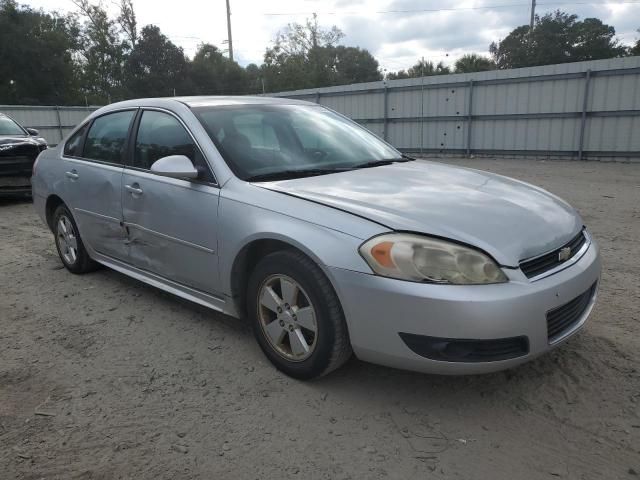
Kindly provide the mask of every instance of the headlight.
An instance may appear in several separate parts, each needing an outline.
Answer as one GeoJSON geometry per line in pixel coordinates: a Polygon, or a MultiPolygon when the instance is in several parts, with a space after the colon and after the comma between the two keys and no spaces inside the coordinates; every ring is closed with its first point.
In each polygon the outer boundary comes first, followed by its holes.
{"type": "Polygon", "coordinates": [[[364,243],[359,249],[361,254],[375,273],[388,277],[405,280],[447,284],[486,284],[507,282],[507,278],[503,272],[491,258],[479,251],[448,241],[412,234],[394,233],[377,236],[364,243]]]}

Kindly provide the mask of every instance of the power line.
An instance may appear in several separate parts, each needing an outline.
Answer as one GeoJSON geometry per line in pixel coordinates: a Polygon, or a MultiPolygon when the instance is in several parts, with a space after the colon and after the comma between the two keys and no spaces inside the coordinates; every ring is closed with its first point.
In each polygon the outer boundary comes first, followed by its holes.
{"type": "MultiPolygon", "coordinates": [[[[424,9],[387,10],[368,12],[375,14],[396,14],[419,13],[429,13],[455,11],[459,11],[486,10],[504,8],[529,7],[530,3],[518,3],[480,6],[424,9]]],[[[256,12],[255,15],[272,16],[295,16],[312,15],[315,13],[318,15],[333,15],[356,16],[363,16],[363,11],[337,11],[321,12],[256,12]]],[[[575,2],[536,2],[536,5],[541,6],[585,5],[590,5],[605,6],[603,3],[590,1],[577,1],[575,2]]],[[[628,1],[607,2],[606,5],[615,5],[640,4],[638,0],[632,0],[628,1]]],[[[245,12],[244,15],[251,14],[251,12],[245,12]]]]}

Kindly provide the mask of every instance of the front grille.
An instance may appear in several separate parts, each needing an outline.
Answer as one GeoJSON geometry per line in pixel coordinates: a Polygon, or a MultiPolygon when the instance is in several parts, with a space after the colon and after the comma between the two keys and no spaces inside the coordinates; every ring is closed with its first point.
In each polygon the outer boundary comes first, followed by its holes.
{"type": "Polygon", "coordinates": [[[35,158],[35,156],[4,156],[0,157],[0,176],[4,176],[25,175],[30,176],[35,158]]]}
{"type": "Polygon", "coordinates": [[[565,304],[549,311],[546,316],[547,322],[547,330],[548,340],[552,342],[560,337],[577,324],[588,307],[595,293],[597,284],[595,284],[587,291],[565,304]]]}
{"type": "Polygon", "coordinates": [[[460,339],[433,337],[399,332],[400,336],[407,346],[415,353],[428,359],[451,362],[488,362],[512,359],[525,355],[529,352],[529,343],[527,337],[522,336],[518,337],[484,340],[460,339]]]}
{"type": "Polygon", "coordinates": [[[542,274],[558,266],[574,257],[587,240],[584,231],[581,231],[572,239],[561,247],[553,251],[535,258],[521,262],[520,267],[523,272],[528,278],[532,278],[542,274]],[[560,257],[560,253],[564,248],[569,248],[570,252],[569,257],[562,259],[560,257]]]}

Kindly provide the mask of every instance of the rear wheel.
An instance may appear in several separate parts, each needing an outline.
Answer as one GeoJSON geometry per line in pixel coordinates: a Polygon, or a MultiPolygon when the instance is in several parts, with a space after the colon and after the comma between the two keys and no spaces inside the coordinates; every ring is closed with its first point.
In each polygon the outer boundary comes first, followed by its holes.
{"type": "Polygon", "coordinates": [[[338,299],[326,276],[309,258],[299,252],[281,251],[270,254],[260,261],[250,278],[248,288],[248,310],[257,340],[265,354],[278,369],[295,378],[308,379],[327,374],[347,361],[351,354],[351,349],[343,313],[338,299]]]}
{"type": "Polygon", "coordinates": [[[60,258],[67,269],[73,273],[80,274],[89,272],[95,270],[98,264],[91,259],[88,254],[80,237],[76,223],[68,209],[65,205],[59,205],[54,213],[53,220],[53,232],[55,236],[55,242],[60,258]]]}

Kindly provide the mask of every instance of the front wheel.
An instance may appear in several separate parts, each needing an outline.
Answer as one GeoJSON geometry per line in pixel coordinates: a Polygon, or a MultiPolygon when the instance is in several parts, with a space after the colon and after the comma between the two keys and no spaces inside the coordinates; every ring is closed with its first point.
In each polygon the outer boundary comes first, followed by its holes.
{"type": "Polygon", "coordinates": [[[292,251],[281,251],[270,254],[261,260],[250,277],[248,288],[248,311],[258,343],[268,358],[278,369],[295,378],[308,379],[324,375],[339,367],[347,361],[352,353],[343,312],[336,294],[323,272],[305,255],[292,251]]]}

